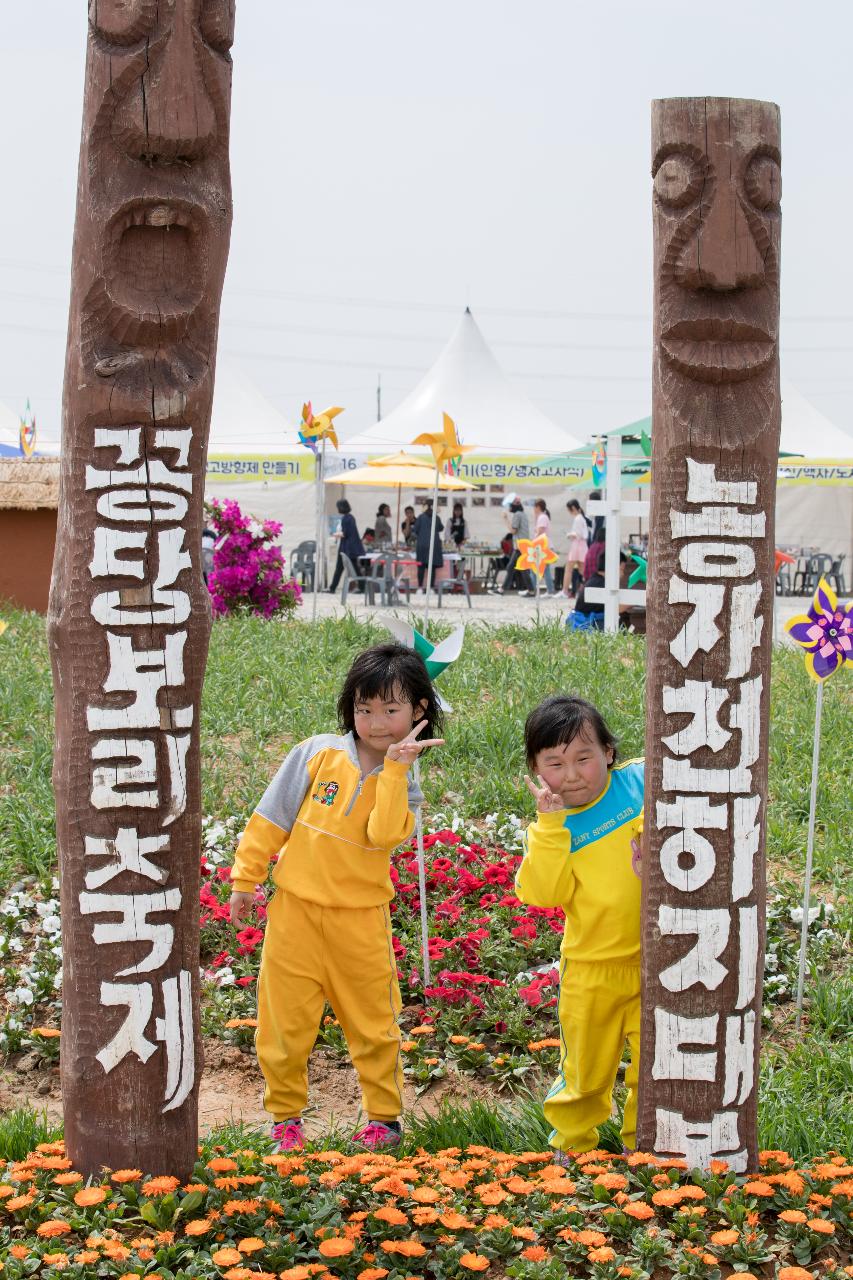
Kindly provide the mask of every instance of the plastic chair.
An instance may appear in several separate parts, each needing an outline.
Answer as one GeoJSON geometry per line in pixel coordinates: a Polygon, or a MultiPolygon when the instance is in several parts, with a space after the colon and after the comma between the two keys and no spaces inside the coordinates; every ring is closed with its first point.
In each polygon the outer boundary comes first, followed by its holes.
{"type": "Polygon", "coordinates": [[[818,554],[808,557],[804,569],[797,572],[794,581],[794,595],[800,594],[806,596],[813,595],[821,578],[826,576],[831,571],[832,563],[832,557],[826,554],[818,554]]]}
{"type": "Polygon", "coordinates": [[[406,605],[410,606],[411,582],[401,574],[395,574],[394,567],[396,556],[390,552],[375,561],[373,567],[373,580],[380,584],[383,605],[401,604],[401,591],[405,596],[406,605]]]}
{"type": "Polygon", "coordinates": [[[438,608],[441,608],[444,593],[447,592],[453,593],[457,588],[461,588],[467,600],[468,607],[472,609],[472,604],[468,580],[464,577],[460,578],[450,578],[444,579],[436,583],[437,597],[438,608]]]}
{"type": "Polygon", "coordinates": [[[834,588],[838,597],[846,596],[847,592],[846,583],[842,567],[846,557],[846,553],[840,555],[832,561],[831,567],[826,576],[827,580],[834,588]]]}
{"type": "Polygon", "coordinates": [[[316,566],[316,543],[312,540],[302,542],[290,552],[290,564],[291,574],[295,577],[299,577],[303,587],[313,589],[316,566]]]}
{"type": "Polygon", "coordinates": [[[380,591],[381,604],[385,604],[386,597],[384,580],[368,574],[359,574],[354,564],[348,555],[341,553],[341,557],[344,571],[341,599],[341,603],[345,606],[350,588],[362,584],[365,596],[371,605],[375,604],[375,594],[377,586],[380,591]]]}

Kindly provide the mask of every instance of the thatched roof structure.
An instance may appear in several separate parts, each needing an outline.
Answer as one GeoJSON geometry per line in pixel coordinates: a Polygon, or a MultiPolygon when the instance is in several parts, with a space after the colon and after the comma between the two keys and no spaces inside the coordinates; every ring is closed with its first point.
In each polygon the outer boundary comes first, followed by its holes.
{"type": "Polygon", "coordinates": [[[26,459],[0,458],[0,509],[34,510],[39,509],[58,509],[60,462],[59,457],[26,459]]]}

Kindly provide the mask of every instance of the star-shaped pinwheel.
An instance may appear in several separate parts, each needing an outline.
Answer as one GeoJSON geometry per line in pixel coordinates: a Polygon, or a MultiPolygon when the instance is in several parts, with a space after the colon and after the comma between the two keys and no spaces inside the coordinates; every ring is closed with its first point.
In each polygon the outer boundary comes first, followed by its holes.
{"type": "Polygon", "coordinates": [[[518,545],[521,553],[516,566],[519,570],[532,570],[538,578],[542,577],[547,566],[555,562],[558,558],[557,554],[551,549],[547,536],[543,534],[533,539],[519,539],[518,545]]]}
{"type": "MultiPolygon", "coordinates": [[[[445,639],[435,646],[408,623],[396,618],[390,617],[383,620],[384,624],[402,644],[415,650],[424,660],[430,679],[434,682],[441,673],[458,658],[461,651],[465,630],[464,626],[458,628],[445,639]]],[[[453,709],[435,690],[442,709],[449,712],[453,709]]]]}
{"type": "Polygon", "coordinates": [[[331,407],[319,414],[313,414],[311,402],[307,402],[303,406],[299,434],[300,441],[315,452],[317,442],[325,438],[338,450],[339,444],[335,429],[332,424],[332,420],[344,410],[340,407],[331,407]]]}
{"type": "Polygon", "coordinates": [[[825,579],[821,578],[807,614],[793,617],[785,625],[785,629],[794,641],[806,651],[806,668],[813,679],[820,682],[826,680],[846,663],[853,660],[853,603],[840,605],[834,592],[825,579]]]}
{"type": "Polygon", "coordinates": [[[444,412],[443,417],[443,433],[423,433],[416,437],[412,443],[429,445],[433,454],[436,467],[440,470],[445,464],[460,458],[474,447],[462,445],[459,441],[454,421],[444,412]]]}
{"type": "Polygon", "coordinates": [[[628,588],[632,588],[638,584],[647,584],[647,559],[635,552],[631,552],[631,556],[637,566],[632,572],[628,580],[628,588]]]}

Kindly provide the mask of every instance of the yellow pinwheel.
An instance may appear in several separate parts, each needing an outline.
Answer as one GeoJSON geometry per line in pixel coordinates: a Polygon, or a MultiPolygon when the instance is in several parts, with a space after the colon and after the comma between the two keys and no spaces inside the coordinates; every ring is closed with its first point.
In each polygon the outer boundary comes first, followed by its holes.
{"type": "Polygon", "coordinates": [[[462,445],[459,441],[455,424],[448,414],[443,413],[443,431],[439,433],[422,433],[411,443],[429,445],[434,457],[436,468],[440,470],[447,464],[462,457],[465,453],[470,452],[473,446],[462,445]]]}
{"type": "Polygon", "coordinates": [[[555,562],[558,558],[557,554],[551,549],[547,536],[543,534],[533,539],[519,539],[518,545],[521,553],[516,566],[518,570],[532,570],[538,578],[542,577],[547,566],[555,562]]]}
{"type": "Polygon", "coordinates": [[[339,446],[336,430],[332,424],[332,420],[343,411],[343,407],[331,407],[318,414],[313,414],[311,402],[303,404],[302,413],[302,421],[300,425],[299,434],[301,442],[316,452],[316,442],[326,439],[338,450],[339,446]]]}

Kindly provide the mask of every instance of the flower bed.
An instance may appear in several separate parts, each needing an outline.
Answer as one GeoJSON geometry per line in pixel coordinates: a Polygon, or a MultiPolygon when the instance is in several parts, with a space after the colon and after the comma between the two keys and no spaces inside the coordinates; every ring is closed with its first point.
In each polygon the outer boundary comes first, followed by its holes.
{"type": "Polygon", "coordinates": [[[732,1274],[788,1280],[838,1280],[851,1276],[853,1167],[834,1154],[798,1169],[784,1152],[762,1152],[758,1176],[734,1176],[720,1160],[707,1175],[687,1174],[682,1163],[637,1153],[626,1158],[592,1151],[564,1168],[547,1153],[507,1154],[479,1146],[403,1156],[321,1150],[292,1156],[203,1148],[190,1181],[182,1187],[173,1176],[146,1177],[138,1170],[107,1171],[88,1186],[65,1157],[63,1143],[52,1143],[0,1171],[0,1259],[4,1277],[102,1276],[221,1277],[225,1280],[308,1280],[314,1276],[364,1280],[401,1280],[409,1275],[456,1279],[475,1272],[518,1280],[561,1280],[566,1275],[604,1280],[680,1277],[713,1280],[732,1274]]]}
{"type": "MultiPolygon", "coordinates": [[[[414,843],[396,852],[391,870],[397,893],[391,909],[402,996],[405,1070],[417,1088],[424,1089],[449,1071],[477,1074],[499,1090],[514,1088],[539,1068],[550,1074],[558,1058],[556,1011],[559,944],[563,926],[562,911],[523,906],[513,894],[514,874],[521,857],[521,820],[492,814],[477,828],[439,814],[437,827],[425,836],[432,982],[423,990],[417,862],[414,843]]],[[[254,1030],[255,988],[266,916],[264,890],[257,893],[256,919],[235,934],[229,922],[230,867],[241,824],[235,819],[204,823],[200,912],[203,976],[202,1031],[250,1048],[254,1030]]],[[[0,1022],[0,1052],[34,1049],[47,1058],[57,1055],[61,982],[58,901],[29,888],[12,892],[0,906],[0,991],[7,1005],[0,1022]]],[[[779,895],[767,903],[768,939],[765,976],[765,1012],[790,998],[798,953],[801,909],[779,895]]],[[[845,945],[831,927],[832,906],[826,903],[812,909],[810,959],[818,967],[829,962],[845,945]]],[[[329,1010],[320,1029],[320,1042],[333,1052],[347,1054],[341,1029],[329,1010]]]]}

